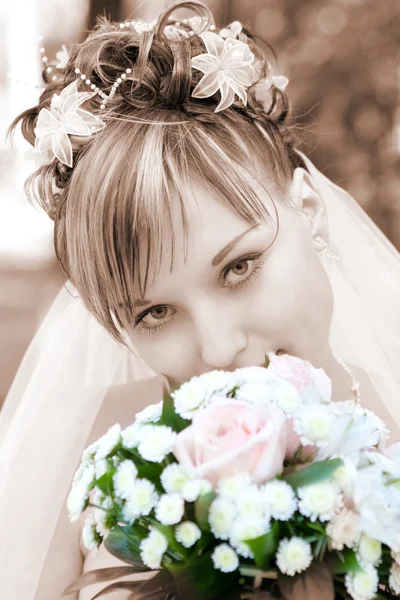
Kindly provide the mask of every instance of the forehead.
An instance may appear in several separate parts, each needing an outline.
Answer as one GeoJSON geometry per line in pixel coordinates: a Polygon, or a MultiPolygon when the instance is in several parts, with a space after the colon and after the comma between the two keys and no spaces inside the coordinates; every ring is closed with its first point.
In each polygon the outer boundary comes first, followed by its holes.
{"type": "MultiPolygon", "coordinates": [[[[152,256],[149,263],[144,238],[140,242],[140,247],[144,249],[140,254],[139,263],[143,282],[147,266],[149,270],[149,283],[156,285],[171,277],[171,273],[184,274],[186,270],[201,269],[203,265],[210,265],[213,257],[234,238],[252,227],[251,223],[240,215],[236,209],[209,184],[193,176],[179,193],[175,187],[171,186],[169,197],[169,206],[165,208],[162,217],[161,237],[162,249],[160,260],[156,267],[156,257],[152,256]]],[[[275,191],[271,192],[268,185],[268,190],[248,173],[246,177],[254,191],[268,211],[267,222],[256,221],[263,227],[274,227],[275,213],[271,209],[272,203],[277,201],[279,194],[275,191]]]]}

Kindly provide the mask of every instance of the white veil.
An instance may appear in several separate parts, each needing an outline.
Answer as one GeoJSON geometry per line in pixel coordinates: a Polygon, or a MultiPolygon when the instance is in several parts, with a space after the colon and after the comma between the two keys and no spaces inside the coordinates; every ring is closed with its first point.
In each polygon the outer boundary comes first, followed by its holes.
{"type": "MultiPolygon", "coordinates": [[[[38,595],[47,554],[58,523],[65,508],[65,499],[82,451],[92,436],[100,413],[105,410],[106,419],[102,421],[104,427],[117,421],[128,420],[145,404],[154,402],[157,391],[153,385],[153,398],[143,395],[144,386],[137,388],[137,382],[154,378],[155,374],[146,364],[112,339],[86,310],[72,286],[68,285],[59,294],[23,360],[0,416],[0,564],[2,597],[6,600],[47,600],[50,596],[38,595]],[[118,404],[117,400],[122,389],[129,404],[118,404]]],[[[335,305],[331,333],[331,344],[334,354],[349,364],[362,368],[370,379],[381,399],[380,405],[372,408],[392,426],[395,438],[400,435],[400,338],[400,255],[350,195],[327,179],[305,156],[301,155],[327,208],[331,250],[342,257],[342,262],[326,269],[333,289],[335,305]]]]}

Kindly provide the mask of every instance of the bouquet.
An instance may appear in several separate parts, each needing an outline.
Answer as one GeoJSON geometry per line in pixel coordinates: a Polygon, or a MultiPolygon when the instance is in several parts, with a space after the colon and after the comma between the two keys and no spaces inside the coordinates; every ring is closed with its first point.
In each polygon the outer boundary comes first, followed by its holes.
{"type": "MultiPolygon", "coordinates": [[[[232,372],[214,371],[195,377],[137,415],[133,424],[123,430],[118,424],[85,450],[68,499],[69,518],[75,522],[86,509],[90,511],[83,530],[84,545],[92,551],[104,543],[106,550],[127,564],[118,574],[153,572],[144,580],[109,584],[99,595],[121,587],[137,592],[132,598],[199,600],[261,598],[280,598],[301,600],[341,598],[363,600],[400,596],[400,444],[384,447],[388,433],[382,420],[353,400],[331,402],[331,382],[322,369],[315,369],[309,362],[287,355],[267,354],[265,367],[246,367],[232,372]]],[[[116,579],[118,568],[86,573],[65,591],[66,595],[94,582],[116,579]]]]}

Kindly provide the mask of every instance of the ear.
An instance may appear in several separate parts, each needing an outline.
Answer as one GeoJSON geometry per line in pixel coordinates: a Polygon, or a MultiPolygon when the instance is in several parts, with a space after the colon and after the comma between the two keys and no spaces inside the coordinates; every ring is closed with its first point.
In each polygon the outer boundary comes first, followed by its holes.
{"type": "Polygon", "coordinates": [[[295,169],[289,192],[290,198],[305,219],[313,238],[319,236],[327,241],[329,237],[327,213],[323,200],[319,193],[311,176],[304,168],[299,167],[295,169]]]}

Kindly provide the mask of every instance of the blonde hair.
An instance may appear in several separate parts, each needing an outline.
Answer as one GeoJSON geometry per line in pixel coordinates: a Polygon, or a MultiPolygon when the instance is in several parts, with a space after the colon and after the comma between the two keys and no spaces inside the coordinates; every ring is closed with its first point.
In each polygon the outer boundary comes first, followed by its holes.
{"type": "MultiPolygon", "coordinates": [[[[246,222],[255,225],[268,218],[267,209],[237,165],[255,173],[255,165],[267,172],[272,185],[284,191],[295,167],[302,162],[295,150],[290,129],[284,124],[289,112],[286,94],[275,88],[272,104],[268,112],[250,95],[246,108],[238,102],[220,113],[213,112],[220,98],[193,99],[190,94],[202,75],[190,68],[190,58],[204,51],[202,40],[197,36],[174,42],[162,34],[173,11],[184,6],[204,14],[206,27],[213,20],[209,9],[199,2],[178,2],[160,15],[155,31],[138,35],[134,30],[122,30],[104,17],[99,18],[96,26],[85,41],[74,46],[62,82],[49,82],[37,106],[21,114],[11,126],[11,132],[20,121],[24,135],[33,144],[35,139],[34,129],[39,111],[50,104],[52,95],[76,79],[76,66],[102,89],[108,90],[120,73],[131,65],[136,78],[126,77],[102,116],[107,122],[105,129],[89,138],[71,137],[74,155],[74,166],[71,170],[56,160],[36,171],[26,182],[27,196],[39,202],[54,220],[54,239],[56,255],[65,274],[71,279],[88,309],[117,340],[122,341],[121,330],[132,324],[134,309],[133,284],[137,281],[143,297],[147,285],[150,265],[155,265],[154,278],[158,274],[161,258],[166,249],[162,247],[162,232],[167,228],[171,233],[171,269],[174,259],[175,229],[171,219],[171,190],[176,191],[179,198],[185,242],[187,235],[185,192],[191,178],[195,177],[226,200],[246,222]],[[144,252],[146,271],[143,278],[139,268],[139,256],[144,252]]],[[[264,76],[269,68],[268,49],[245,29],[241,36],[264,65],[264,76]]],[[[87,109],[95,113],[99,108],[99,99],[95,97],[87,102],[87,109]]]]}

